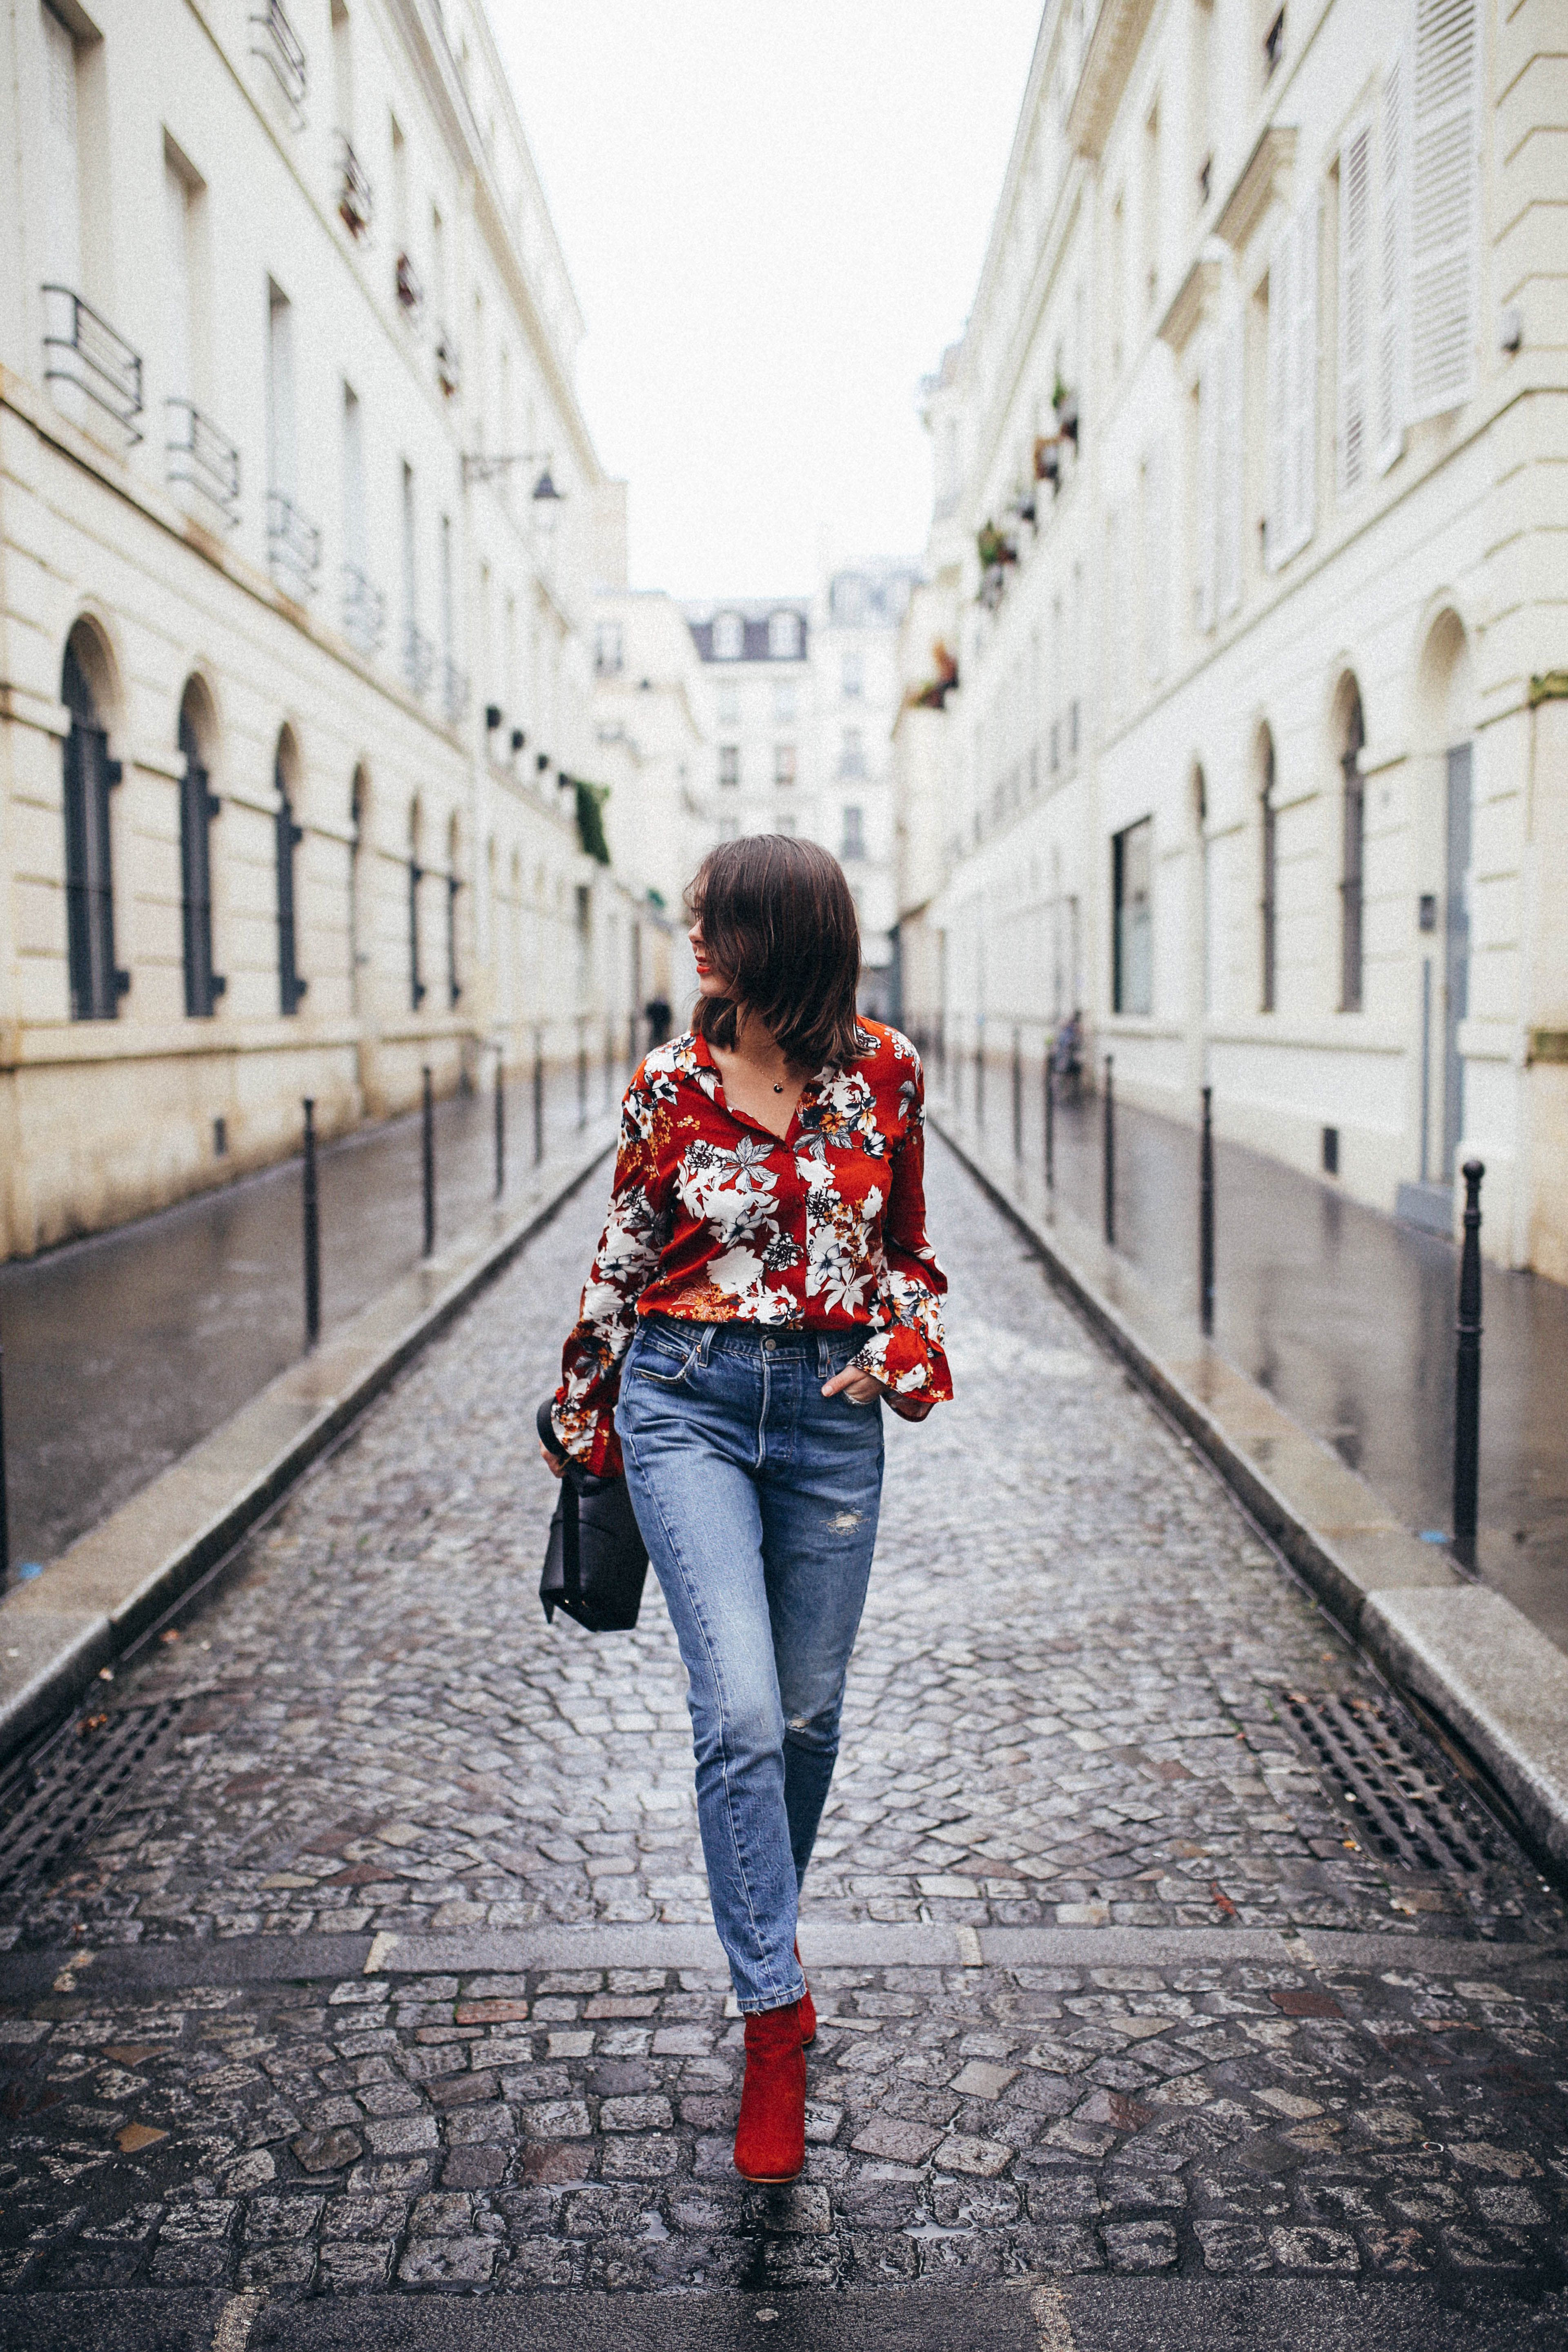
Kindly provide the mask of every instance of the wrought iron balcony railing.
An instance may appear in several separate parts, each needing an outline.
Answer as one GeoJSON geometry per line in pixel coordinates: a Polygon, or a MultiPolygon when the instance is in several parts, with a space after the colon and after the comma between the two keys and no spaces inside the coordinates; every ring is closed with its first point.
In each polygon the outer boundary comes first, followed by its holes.
{"type": "Polygon", "coordinates": [[[436,649],[431,640],[412,623],[408,623],[404,633],[403,657],[404,677],[410,690],[416,697],[422,698],[428,690],[436,667],[436,649]]]}
{"type": "Polygon", "coordinates": [[[437,331],[435,356],[437,378],[442,393],[449,398],[459,391],[461,378],[461,365],[457,345],[448,330],[442,326],[437,331]]]}
{"type": "Polygon", "coordinates": [[[385,629],[385,599],[357,565],[345,561],[342,567],[342,632],[361,654],[370,656],[379,649],[385,629]]]}
{"type": "Polygon", "coordinates": [[[285,494],[276,489],[268,490],[267,508],[268,561],[275,578],[287,593],[302,602],[314,593],[321,553],[321,533],[285,494]]]}
{"type": "Polygon", "coordinates": [[[468,709],[470,688],[468,674],[448,658],[442,663],[442,704],[447,722],[453,726],[459,725],[468,709]]]}
{"type": "Polygon", "coordinates": [[[397,257],[395,273],[395,288],[399,307],[411,320],[417,321],[422,313],[425,299],[423,288],[407,252],[402,252],[397,257]]]}
{"type": "Polygon", "coordinates": [[[166,443],[167,478],[170,483],[185,483],[197,489],[216,508],[230,529],[237,523],[240,486],[240,458],[238,449],[193,402],[173,396],[165,402],[169,436],[166,443]]]}
{"type": "Polygon", "coordinates": [[[133,445],[142,437],[135,421],[142,412],[142,362],[140,355],[73,289],[50,283],[41,288],[45,304],[45,381],[72,384],[116,420],[133,445]]]}
{"type": "Polygon", "coordinates": [[[339,131],[337,136],[339,181],[338,209],[340,217],[356,241],[368,234],[374,214],[374,200],[372,184],[346,134],[339,131]]]}
{"type": "Polygon", "coordinates": [[[252,32],[251,53],[267,66],[277,80],[298,126],[303,122],[303,106],[308,86],[308,56],[280,0],[263,0],[263,5],[251,14],[249,21],[252,32]]]}

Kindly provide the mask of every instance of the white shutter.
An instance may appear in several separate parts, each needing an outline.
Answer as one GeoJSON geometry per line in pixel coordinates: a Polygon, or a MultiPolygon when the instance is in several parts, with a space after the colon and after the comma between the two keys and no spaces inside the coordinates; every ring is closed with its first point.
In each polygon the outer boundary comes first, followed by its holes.
{"type": "Polygon", "coordinates": [[[1197,626],[1202,633],[1214,629],[1218,599],[1220,408],[1223,354],[1220,337],[1211,334],[1201,363],[1198,380],[1198,431],[1196,511],[1197,580],[1195,607],[1197,626]]]}
{"type": "Polygon", "coordinates": [[[1233,285],[1222,330],[1218,357],[1219,399],[1218,440],[1218,604],[1222,617],[1237,611],[1241,599],[1243,551],[1243,517],[1246,456],[1243,436],[1244,319],[1240,301],[1233,285]]]}
{"type": "Polygon", "coordinates": [[[1370,117],[1351,130],[1341,149],[1339,198],[1339,284],[1337,415],[1338,492],[1342,501],[1354,499],[1366,480],[1369,433],[1369,282],[1372,248],[1372,125],[1370,117]]]}
{"type": "Polygon", "coordinates": [[[188,254],[188,195],[185,184],[166,155],[163,168],[166,262],[165,309],[163,321],[167,389],[173,396],[188,399],[193,396],[191,356],[188,254]]]}
{"type": "Polygon", "coordinates": [[[1319,214],[1315,193],[1297,215],[1289,363],[1289,496],[1290,524],[1289,552],[1294,552],[1311,538],[1315,521],[1316,393],[1317,389],[1317,304],[1319,214]]]}
{"type": "Polygon", "coordinates": [[[41,11],[47,58],[47,151],[46,279],[79,291],[81,284],[80,201],[78,131],[76,44],[69,31],[47,6],[41,11]]]}
{"type": "Polygon", "coordinates": [[[1377,274],[1375,460],[1379,473],[1385,472],[1401,453],[1406,404],[1405,378],[1407,350],[1405,306],[1405,100],[1409,68],[1404,50],[1395,51],[1385,70],[1380,113],[1380,156],[1377,274]]]}
{"type": "Polygon", "coordinates": [[[1477,0],[1415,0],[1410,152],[1410,417],[1412,421],[1449,411],[1468,398],[1473,387],[1477,308],[1478,193],[1476,102],[1477,0]]]}
{"type": "Polygon", "coordinates": [[[1152,444],[1144,461],[1144,579],[1146,607],[1145,647],[1147,676],[1151,684],[1164,678],[1169,664],[1171,550],[1169,481],[1170,473],[1164,443],[1152,444]]]}
{"type": "Polygon", "coordinates": [[[1268,561],[1271,571],[1284,562],[1289,551],[1289,365],[1293,303],[1294,224],[1288,222],[1277,232],[1271,250],[1268,272],[1267,374],[1268,561]]]}

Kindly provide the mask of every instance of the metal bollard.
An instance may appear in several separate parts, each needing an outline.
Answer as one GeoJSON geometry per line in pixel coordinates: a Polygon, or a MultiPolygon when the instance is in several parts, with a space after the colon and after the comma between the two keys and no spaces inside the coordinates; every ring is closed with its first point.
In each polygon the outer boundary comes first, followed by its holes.
{"type": "Polygon", "coordinates": [[[544,1154],[544,1080],[542,1032],[535,1030],[532,1079],[533,1136],[533,1158],[535,1167],[542,1163],[544,1154]]]}
{"type": "Polygon", "coordinates": [[[422,1171],[423,1186],[423,1256],[428,1257],[434,1253],[436,1224],[433,1080],[430,1066],[423,1067],[422,1171]]]}
{"type": "Polygon", "coordinates": [[[1103,1141],[1103,1224],[1105,1244],[1113,1247],[1115,1244],[1115,1156],[1113,1074],[1113,1055],[1106,1054],[1104,1068],[1103,1141]]]}
{"type": "Polygon", "coordinates": [[[1466,1190],[1458,1305],[1453,1491],[1454,1553],[1465,1568],[1475,1569],[1478,1523],[1481,1317],[1480,1192],[1484,1164],[1471,1159],[1462,1169],[1466,1190]]]}
{"type": "Polygon", "coordinates": [[[1021,1034],[1016,1027],[1013,1039],[1012,1069],[1013,1147],[1015,1162],[1022,1162],[1023,1154],[1021,1034]]]}
{"type": "Polygon", "coordinates": [[[0,1347],[0,1592],[8,1588],[10,1578],[10,1550],[8,1505],[5,1442],[4,1388],[4,1354],[0,1347]]]}
{"type": "Polygon", "coordinates": [[[1204,1087],[1204,1139],[1199,1147],[1199,1322],[1204,1325],[1204,1339],[1213,1339],[1213,1087],[1204,1087]]]}
{"type": "Polygon", "coordinates": [[[319,1339],[321,1316],[320,1243],[318,1176],[313,1098],[304,1098],[303,1187],[303,1260],[305,1319],[307,1349],[313,1348],[319,1339]]]}
{"type": "Polygon", "coordinates": [[[502,1199],[505,1187],[505,1109],[504,1088],[504,1052],[499,1046],[495,1077],[494,1123],[495,1199],[502,1199]]]}
{"type": "Polygon", "coordinates": [[[1043,1060],[1042,1075],[1044,1114],[1044,1161],[1045,1181],[1047,1192],[1055,1190],[1054,1082],[1053,1055],[1051,1045],[1047,1043],[1043,1060]]]}

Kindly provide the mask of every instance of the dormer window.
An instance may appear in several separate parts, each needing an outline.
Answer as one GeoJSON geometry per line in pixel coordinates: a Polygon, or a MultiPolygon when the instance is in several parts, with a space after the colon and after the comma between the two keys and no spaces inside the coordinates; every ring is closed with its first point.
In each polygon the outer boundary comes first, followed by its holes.
{"type": "Polygon", "coordinates": [[[791,660],[799,658],[801,648],[801,623],[799,614],[792,611],[779,611],[771,615],[769,623],[769,653],[771,658],[791,660]]]}
{"type": "Polygon", "coordinates": [[[737,660],[742,657],[744,649],[744,624],[742,615],[734,613],[724,613],[716,616],[712,625],[712,654],[714,659],[724,661],[737,660]]]}

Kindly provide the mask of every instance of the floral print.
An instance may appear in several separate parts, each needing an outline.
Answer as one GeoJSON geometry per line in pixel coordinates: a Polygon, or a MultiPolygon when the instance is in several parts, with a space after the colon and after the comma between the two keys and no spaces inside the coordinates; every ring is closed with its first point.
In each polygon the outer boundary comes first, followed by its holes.
{"type": "Polygon", "coordinates": [[[622,1363],[640,1313],[703,1322],[748,1321],[786,1329],[867,1329],[854,1363],[899,1393],[936,1402],[952,1397],[939,1305],[947,1286],[924,1232],[922,1075],[917,1051],[898,1030],[862,1021],[859,1056],[846,1067],[827,1066],[806,1085],[786,1135],[781,1139],[727,1105],[720,1075],[703,1039],[689,1033],[648,1055],[625,1096],[609,1214],[566,1348],[552,1417],[563,1444],[586,1470],[614,1475],[622,1467],[613,1418],[622,1363]]]}

